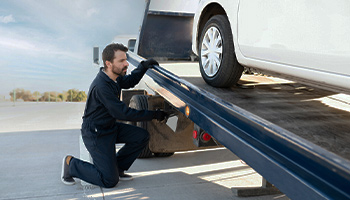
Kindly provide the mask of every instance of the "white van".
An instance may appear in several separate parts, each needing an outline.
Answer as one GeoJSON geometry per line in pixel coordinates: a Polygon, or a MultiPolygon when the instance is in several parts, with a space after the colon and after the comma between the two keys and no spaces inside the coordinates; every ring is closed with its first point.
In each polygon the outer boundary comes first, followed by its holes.
{"type": "Polygon", "coordinates": [[[199,57],[200,68],[202,76],[208,84],[218,87],[228,87],[234,84],[240,79],[244,66],[286,76],[290,76],[324,85],[331,86],[349,91],[350,87],[350,0],[336,0],[332,1],[320,0],[201,0],[196,11],[193,24],[192,49],[199,57]]]}

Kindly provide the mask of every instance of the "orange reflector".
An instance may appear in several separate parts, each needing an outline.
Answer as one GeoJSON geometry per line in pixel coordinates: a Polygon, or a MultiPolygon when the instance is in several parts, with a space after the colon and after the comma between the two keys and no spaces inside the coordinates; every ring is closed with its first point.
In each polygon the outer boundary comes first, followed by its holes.
{"type": "Polygon", "coordinates": [[[196,139],[197,139],[198,135],[198,133],[195,129],[193,132],[193,138],[196,139]]]}
{"type": "Polygon", "coordinates": [[[186,116],[188,117],[190,113],[190,111],[189,106],[186,106],[185,111],[186,116]]]}
{"type": "Polygon", "coordinates": [[[208,133],[204,133],[202,136],[202,138],[204,141],[208,141],[212,138],[211,137],[208,133]]]}

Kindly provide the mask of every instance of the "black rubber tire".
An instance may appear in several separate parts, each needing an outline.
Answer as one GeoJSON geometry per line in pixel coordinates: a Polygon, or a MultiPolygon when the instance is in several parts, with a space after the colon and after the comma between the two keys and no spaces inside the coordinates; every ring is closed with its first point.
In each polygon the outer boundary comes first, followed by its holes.
{"type": "MultiPolygon", "coordinates": [[[[148,96],[144,95],[135,95],[131,98],[130,102],[129,107],[132,108],[139,110],[147,110],[148,108],[148,96]]],[[[139,158],[149,158],[153,156],[153,154],[150,150],[148,144],[143,150],[138,157],[139,158]]],[[[145,121],[141,122],[131,122],[131,124],[145,129],[147,130],[147,122],[143,122],[145,121]]]]}
{"type": "Polygon", "coordinates": [[[200,41],[198,45],[199,55],[199,59],[200,71],[203,78],[205,82],[212,86],[217,87],[230,87],[236,84],[239,80],[242,74],[244,68],[238,62],[235,53],[234,49],[233,38],[229,22],[226,16],[222,15],[215,15],[208,20],[203,29],[201,33],[200,41]],[[201,54],[202,42],[206,32],[210,27],[214,27],[218,29],[221,35],[222,41],[222,48],[221,61],[220,66],[218,71],[215,75],[211,77],[206,74],[204,70],[202,65],[201,54]]]}
{"type": "Polygon", "coordinates": [[[173,155],[174,155],[174,151],[173,153],[154,153],[154,156],[157,157],[169,157],[173,155]]]}

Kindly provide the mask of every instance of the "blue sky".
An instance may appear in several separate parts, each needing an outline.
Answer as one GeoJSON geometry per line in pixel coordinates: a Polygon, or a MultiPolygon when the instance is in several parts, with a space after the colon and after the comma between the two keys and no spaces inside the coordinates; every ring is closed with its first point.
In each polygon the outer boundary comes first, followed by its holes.
{"type": "Polygon", "coordinates": [[[100,47],[100,52],[108,44],[115,40],[116,36],[127,35],[136,35],[143,16],[145,1],[141,0],[49,0],[0,0],[0,95],[8,95],[10,91],[16,88],[22,88],[27,90],[43,92],[48,91],[55,91],[59,92],[73,88],[86,91],[99,68],[92,66],[92,49],[95,45],[100,47]]]}

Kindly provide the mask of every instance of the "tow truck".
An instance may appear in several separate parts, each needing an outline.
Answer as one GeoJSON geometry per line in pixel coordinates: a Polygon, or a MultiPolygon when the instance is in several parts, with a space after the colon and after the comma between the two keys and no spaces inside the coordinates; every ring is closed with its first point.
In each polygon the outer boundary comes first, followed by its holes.
{"type": "Polygon", "coordinates": [[[199,68],[199,64],[191,53],[189,45],[191,36],[173,37],[170,46],[166,42],[168,26],[173,28],[183,22],[190,23],[193,19],[193,14],[151,10],[150,2],[146,1],[145,14],[135,48],[135,52],[127,52],[130,71],[139,64],[141,60],[150,57],[166,60],[156,67],[148,71],[136,89],[123,91],[122,100],[132,108],[153,110],[162,109],[172,114],[167,123],[151,122],[138,122],[134,124],[148,130],[151,136],[149,146],[142,152],[141,157],[160,156],[172,156],[174,152],[222,145],[231,151],[291,199],[350,199],[350,99],[349,95],[271,76],[249,73],[243,75],[236,85],[229,88],[218,88],[210,86],[199,75],[184,76],[173,73],[170,69],[176,72],[176,66],[189,65],[199,68]],[[155,27],[164,19],[158,34],[155,27]],[[180,43],[184,48],[171,48],[180,43]],[[155,38],[166,40],[160,44],[155,38]],[[187,63],[179,60],[188,59],[187,63]]]}

